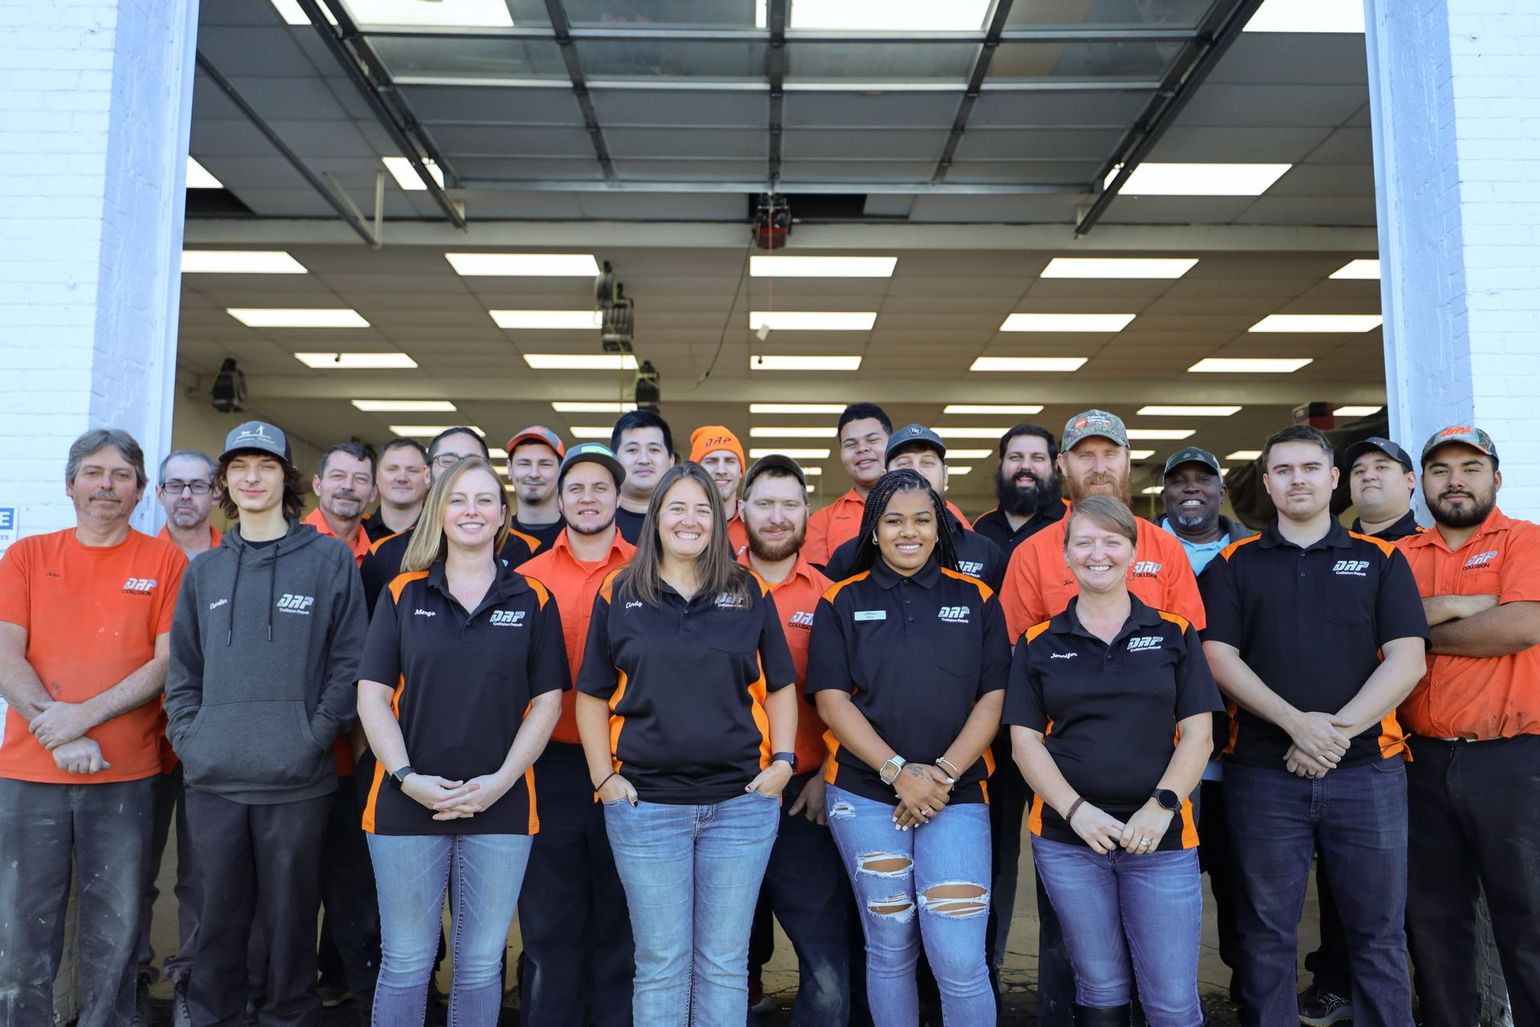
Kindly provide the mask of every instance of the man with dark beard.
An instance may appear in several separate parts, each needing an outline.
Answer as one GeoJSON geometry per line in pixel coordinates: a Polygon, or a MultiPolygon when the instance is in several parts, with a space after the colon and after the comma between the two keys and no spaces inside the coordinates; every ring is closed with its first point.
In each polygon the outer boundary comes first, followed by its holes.
{"type": "Polygon", "coordinates": [[[1430,1024],[1476,1023],[1483,1017],[1476,968],[1476,901],[1479,887],[1486,895],[1515,1023],[1540,1023],[1540,880],[1533,857],[1540,847],[1540,641],[1540,525],[1507,517],[1494,504],[1502,482],[1497,451],[1487,432],[1458,424],[1433,435],[1421,455],[1423,495],[1436,527],[1397,543],[1412,566],[1433,638],[1427,672],[1399,708],[1415,760],[1406,766],[1410,825],[1407,930],[1417,971],[1415,983],[1425,1021],[1430,1024]]]}
{"type": "MultiPolygon", "coordinates": [[[[824,805],[825,726],[810,704],[799,708],[793,775],[783,793],[780,825],[763,882],[760,900],[777,918],[798,955],[799,985],[791,1023],[844,1024],[850,1019],[850,913],[853,900],[846,875],[827,826],[824,805]]],[[[802,556],[808,517],[806,479],[800,465],[789,457],[773,454],[755,461],[744,477],[743,522],[747,532],[747,550],[738,558],[768,584],[788,641],[800,688],[805,674],[812,618],[820,598],[832,583],[802,556]]],[[[755,956],[767,956],[763,948],[751,954],[750,979],[760,975],[755,956]]]]}
{"type": "MultiPolygon", "coordinates": [[[[605,1027],[631,1024],[631,986],[634,952],[626,900],[609,845],[601,807],[595,801],[574,718],[575,691],[564,692],[561,717],[535,767],[539,790],[540,832],[535,836],[518,905],[524,951],[520,969],[521,1023],[605,1027]]],[[[600,442],[586,442],[568,449],[555,476],[557,501],[566,527],[549,547],[517,568],[549,589],[560,611],[570,670],[575,677],[582,663],[595,596],[607,575],[630,560],[635,548],[619,534],[615,513],[626,471],[611,450],[600,442]]]]}
{"type": "MultiPolygon", "coordinates": [[[[1079,589],[1064,560],[1065,521],[1062,517],[1017,546],[1010,559],[1000,596],[1010,638],[1018,640],[1027,629],[1063,612],[1079,589]]],[[[1094,408],[1069,419],[1062,435],[1062,449],[1057,458],[1057,471],[1069,487],[1071,504],[1091,495],[1108,494],[1128,503],[1131,460],[1126,429],[1120,417],[1094,408]]],[[[1205,623],[1203,606],[1186,554],[1178,539],[1146,520],[1136,517],[1138,530],[1134,558],[1129,567],[1129,590],[1147,605],[1183,617],[1200,629],[1205,623]]],[[[1039,881],[1038,891],[1039,933],[1038,1016],[1043,1027],[1069,1027],[1076,990],[1060,924],[1039,881]]]]}
{"type": "Polygon", "coordinates": [[[979,516],[972,529],[991,540],[1009,557],[1016,547],[1047,526],[1062,519],[1068,508],[1060,497],[1060,480],[1055,468],[1058,452],[1052,432],[1034,424],[1020,423],[1008,430],[999,441],[999,463],[996,480],[997,508],[979,516]]]}

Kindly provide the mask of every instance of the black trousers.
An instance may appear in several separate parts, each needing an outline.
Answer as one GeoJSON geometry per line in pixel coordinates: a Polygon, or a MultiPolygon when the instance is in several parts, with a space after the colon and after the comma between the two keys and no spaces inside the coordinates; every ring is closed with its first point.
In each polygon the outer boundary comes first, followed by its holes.
{"type": "Polygon", "coordinates": [[[991,899],[986,937],[988,973],[996,993],[1000,994],[999,971],[1005,960],[1018,884],[1024,814],[1031,793],[1012,756],[1009,729],[1007,725],[1001,729],[991,746],[996,768],[988,781],[992,876],[991,899]]]}
{"type": "Polygon", "coordinates": [[[154,952],[150,942],[152,910],[159,894],[157,880],[173,820],[177,826],[175,895],[178,924],[178,949],[163,958],[164,976],[173,981],[183,980],[187,975],[196,933],[199,904],[184,803],[182,769],[179,765],[155,780],[155,802],[150,853],[146,867],[146,880],[137,953],[138,973],[154,978],[154,952]]]}
{"type": "Polygon", "coordinates": [[[1411,737],[1414,760],[1408,765],[1409,842],[1408,937],[1416,967],[1415,983],[1425,1027],[1466,1027],[1481,1020],[1476,959],[1478,890],[1485,891],[1515,1027],[1540,1026],[1540,736],[1528,735],[1476,743],[1411,737]]]}
{"type": "Polygon", "coordinates": [[[536,799],[540,828],[534,839],[518,903],[523,952],[520,969],[521,1023],[546,1027],[627,1027],[631,1024],[634,951],[628,909],[607,836],[602,808],[595,800],[581,746],[552,741],[535,765],[536,799]]]}
{"type": "Polygon", "coordinates": [[[1238,968],[1242,950],[1239,941],[1237,922],[1237,892],[1222,781],[1204,780],[1200,784],[1196,814],[1200,845],[1198,851],[1201,870],[1210,875],[1210,887],[1214,897],[1219,952],[1222,962],[1233,972],[1238,968]]]}
{"type": "Polygon", "coordinates": [[[260,921],[265,939],[265,992],[257,1017],[262,1027],[318,1024],[321,1009],[316,990],[316,935],[320,901],[321,852],[332,796],[264,805],[247,805],[188,788],[184,799],[203,900],[187,995],[194,1027],[232,1027],[242,1023],[247,993],[247,952],[254,922],[260,921]]]}
{"type": "MultiPolygon", "coordinates": [[[[361,823],[362,804],[355,783],[367,780],[360,765],[360,776],[348,775],[338,777],[338,787],[331,800],[321,852],[321,894],[324,911],[318,963],[328,956],[332,957],[361,1009],[371,1005],[381,958],[380,919],[372,865],[361,823]]],[[[372,779],[372,759],[367,764],[372,779]]]]}

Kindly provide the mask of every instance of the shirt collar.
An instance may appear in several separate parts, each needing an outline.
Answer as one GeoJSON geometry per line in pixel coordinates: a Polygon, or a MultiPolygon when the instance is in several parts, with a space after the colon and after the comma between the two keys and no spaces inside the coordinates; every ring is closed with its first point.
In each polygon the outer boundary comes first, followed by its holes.
{"type": "MultiPolygon", "coordinates": [[[[529,586],[524,576],[500,561],[494,561],[497,571],[497,575],[490,589],[477,608],[479,609],[493,603],[500,602],[528,590],[529,586]]],[[[447,598],[454,599],[447,583],[445,561],[437,560],[429,567],[427,585],[443,594],[447,598]]]]}
{"type": "Polygon", "coordinates": [[[871,579],[881,587],[890,590],[902,583],[908,581],[928,589],[932,588],[941,577],[941,567],[938,559],[934,554],[922,568],[913,575],[907,577],[895,572],[878,553],[871,569],[871,579]]]}
{"type": "Polygon", "coordinates": [[[1348,531],[1339,521],[1333,518],[1324,537],[1306,547],[1299,547],[1282,536],[1278,529],[1278,521],[1276,516],[1264,530],[1258,543],[1263,548],[1289,547],[1308,551],[1316,549],[1333,548],[1343,549],[1351,547],[1352,541],[1348,531]]]}
{"type": "MultiPolygon", "coordinates": [[[[1161,619],[1158,611],[1143,602],[1130,592],[1130,609],[1129,616],[1114,638],[1113,643],[1141,628],[1158,626],[1161,619]]],[[[1063,612],[1053,618],[1049,629],[1052,633],[1062,635],[1075,635],[1093,640],[1099,643],[1104,641],[1084,627],[1079,618],[1077,610],[1079,596],[1075,595],[1063,612]]]]}
{"type": "MultiPolygon", "coordinates": [[[[800,576],[812,583],[816,584],[811,567],[800,550],[791,570],[784,579],[778,582],[765,582],[769,589],[773,592],[800,576]]],[[[737,559],[738,564],[757,574],[753,567],[748,549],[746,547],[737,559]]]]}
{"type": "MultiPolygon", "coordinates": [[[[1495,505],[1492,511],[1461,548],[1485,536],[1508,529],[1513,522],[1495,505]]],[[[1412,548],[1426,546],[1434,546],[1453,553],[1435,522],[1434,526],[1424,532],[1410,536],[1397,544],[1412,548]]]]}
{"type": "MultiPolygon", "coordinates": [[[[621,562],[629,560],[635,548],[623,538],[616,525],[606,562],[614,562],[618,557],[621,562]]],[[[558,534],[551,546],[552,550],[565,552],[567,559],[575,564],[583,564],[572,551],[569,540],[570,527],[564,527],[558,534]]]]}

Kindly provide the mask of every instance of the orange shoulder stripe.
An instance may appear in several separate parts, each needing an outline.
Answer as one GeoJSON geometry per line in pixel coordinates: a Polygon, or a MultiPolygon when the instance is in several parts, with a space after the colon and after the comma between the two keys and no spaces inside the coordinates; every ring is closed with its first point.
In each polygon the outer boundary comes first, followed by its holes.
{"type": "Polygon", "coordinates": [[[413,581],[425,579],[430,574],[427,570],[401,573],[389,583],[388,588],[392,596],[393,602],[399,602],[401,594],[407,585],[413,581]]]}
{"type": "Polygon", "coordinates": [[[381,538],[372,543],[369,548],[369,553],[373,554],[377,552],[382,545],[387,542],[400,536],[402,532],[397,532],[381,538]]]}
{"type": "Polygon", "coordinates": [[[1177,614],[1161,610],[1156,610],[1161,619],[1174,624],[1178,626],[1180,631],[1185,633],[1190,626],[1190,622],[1185,618],[1177,614]]]}
{"type": "Polygon", "coordinates": [[[1233,542],[1222,550],[1219,555],[1228,561],[1235,552],[1244,546],[1257,541],[1262,537],[1260,534],[1233,542]]]}
{"type": "Polygon", "coordinates": [[[599,594],[603,597],[606,602],[613,602],[613,587],[616,577],[626,568],[620,567],[610,572],[605,578],[599,589],[599,594]]]}
{"type": "Polygon", "coordinates": [[[864,571],[831,585],[823,594],[823,598],[832,603],[840,591],[847,586],[866,579],[870,576],[870,571],[864,571]]]}
{"type": "Polygon", "coordinates": [[[526,581],[532,589],[537,595],[539,606],[542,610],[551,597],[549,589],[535,577],[525,574],[524,577],[526,581]]]}
{"type": "Polygon", "coordinates": [[[981,600],[986,601],[995,594],[990,587],[977,579],[963,573],[942,567],[941,570],[942,574],[948,577],[968,583],[976,587],[980,593],[981,600]]]}
{"type": "Polygon", "coordinates": [[[1392,555],[1396,550],[1395,544],[1369,535],[1354,532],[1350,530],[1349,534],[1351,538],[1372,543],[1376,546],[1387,556],[1392,555]]]}
{"type": "Polygon", "coordinates": [[[1051,624],[1051,620],[1045,620],[1028,628],[1023,634],[1022,640],[1028,643],[1030,643],[1049,628],[1051,624]]]}

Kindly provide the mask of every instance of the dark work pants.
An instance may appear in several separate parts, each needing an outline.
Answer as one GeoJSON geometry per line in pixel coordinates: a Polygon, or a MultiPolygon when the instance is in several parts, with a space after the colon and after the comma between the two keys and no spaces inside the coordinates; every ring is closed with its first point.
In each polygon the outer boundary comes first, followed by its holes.
{"type": "Polygon", "coordinates": [[[117,1027],[134,1017],[137,946],[147,860],[154,816],[154,778],[136,781],[78,785],[38,783],[0,779],[0,1023],[25,1027],[53,1023],[53,987],[62,956],[65,914],[71,886],[71,854],[78,881],[79,1027],[117,1027]]]}
{"type": "Polygon", "coordinates": [[[995,770],[988,782],[992,873],[991,903],[986,937],[989,975],[996,994],[1000,994],[999,971],[1005,960],[1018,883],[1023,821],[1030,791],[1012,757],[1009,727],[1002,727],[992,745],[995,770]]]}
{"type": "Polygon", "coordinates": [[[136,958],[138,973],[155,979],[154,952],[150,942],[152,909],[159,896],[157,882],[173,820],[177,827],[175,896],[178,925],[178,949],[163,958],[163,967],[166,978],[173,981],[184,979],[189,970],[196,931],[199,906],[184,805],[182,769],[179,765],[155,779],[155,802],[150,854],[146,865],[144,898],[136,958]]]}
{"type": "Polygon", "coordinates": [[[1233,972],[1238,969],[1241,953],[1237,925],[1237,906],[1236,885],[1222,781],[1203,780],[1200,785],[1197,818],[1200,869],[1210,876],[1210,888],[1214,897],[1220,959],[1233,972]]]}
{"type": "Polygon", "coordinates": [[[523,956],[520,974],[521,1022],[539,1027],[605,1027],[631,1025],[634,952],[628,909],[607,836],[602,808],[596,801],[581,746],[552,741],[535,765],[536,800],[540,826],[533,843],[518,904],[523,956]]]}
{"type": "Polygon", "coordinates": [[[261,921],[266,944],[266,979],[257,1021],[264,1027],[318,1024],[321,1007],[316,991],[316,943],[320,896],[321,849],[332,799],[329,795],[293,802],[250,806],[188,788],[185,794],[192,847],[202,894],[202,907],[187,996],[195,1027],[225,1027],[242,1023],[247,993],[247,957],[253,922],[261,921]]]}
{"type": "Polygon", "coordinates": [[[329,947],[334,954],[346,983],[361,1008],[370,1008],[380,963],[380,920],[372,864],[361,822],[361,806],[353,775],[339,776],[337,791],[332,795],[321,853],[321,896],[324,909],[321,934],[323,950],[329,947]]]}
{"type": "Polygon", "coordinates": [[[1351,979],[1346,934],[1324,864],[1318,858],[1315,871],[1319,911],[1320,943],[1316,950],[1306,956],[1304,962],[1306,969],[1312,973],[1314,984],[1325,990],[1341,996],[1351,996],[1351,979]]]}
{"type": "Polygon", "coordinates": [[[1416,985],[1426,1027],[1465,1027],[1482,1019],[1476,969],[1476,912],[1478,891],[1484,889],[1516,1027],[1540,1025],[1540,736],[1528,735],[1507,739],[1467,743],[1412,737],[1413,762],[1407,765],[1410,826],[1408,933],[1417,970],[1416,985]]]}

